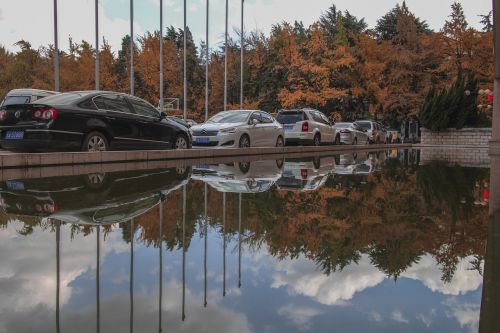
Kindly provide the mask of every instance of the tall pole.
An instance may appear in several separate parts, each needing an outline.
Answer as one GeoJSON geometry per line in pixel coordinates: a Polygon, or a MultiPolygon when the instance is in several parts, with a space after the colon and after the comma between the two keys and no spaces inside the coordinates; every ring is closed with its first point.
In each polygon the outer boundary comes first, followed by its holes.
{"type": "Polygon", "coordinates": [[[131,223],[131,231],[130,260],[130,284],[129,288],[130,294],[130,333],[133,333],[134,302],[133,295],[134,288],[133,288],[134,266],[134,221],[132,218],[131,223]]]}
{"type": "Polygon", "coordinates": [[[160,98],[159,105],[160,109],[160,113],[164,111],[164,76],[163,70],[164,72],[163,65],[163,46],[164,42],[163,37],[163,0],[160,0],[160,95],[159,93],[160,98]]]}
{"type": "Polygon", "coordinates": [[[163,285],[163,256],[162,252],[163,234],[162,228],[163,222],[163,204],[162,199],[160,199],[159,206],[159,218],[160,222],[159,235],[159,287],[159,330],[157,330],[161,333],[162,331],[162,307],[163,285]]]}
{"type": "Polygon", "coordinates": [[[99,56],[99,32],[98,11],[98,4],[99,0],[95,0],[95,43],[96,53],[95,74],[95,89],[98,90],[100,89],[100,85],[99,56]]]}
{"type": "Polygon", "coordinates": [[[58,23],[57,4],[57,0],[54,0],[54,49],[54,77],[55,91],[60,91],[59,70],[59,58],[58,37],[58,23]]]}
{"type": "Polygon", "coordinates": [[[225,54],[224,75],[224,111],[227,111],[227,88],[228,65],[228,6],[228,0],[226,0],[225,22],[225,54]]]}
{"type": "Polygon", "coordinates": [[[226,194],[224,191],[223,196],[223,296],[227,295],[226,294],[226,194]]]}
{"type": "Polygon", "coordinates": [[[205,123],[208,119],[209,97],[209,0],[206,0],[206,48],[205,52],[206,64],[205,73],[206,71],[205,90],[205,123]]]}
{"type": "Polygon", "coordinates": [[[243,69],[244,61],[244,0],[242,0],[241,3],[241,51],[240,72],[240,109],[243,109],[244,99],[243,101],[244,90],[243,85],[244,67],[243,69]]]}
{"type": "Polygon", "coordinates": [[[184,20],[183,49],[184,50],[183,55],[184,68],[184,72],[183,97],[184,104],[183,111],[183,119],[186,120],[187,118],[187,53],[187,2],[188,1],[184,0],[184,20]]]}
{"type": "Polygon", "coordinates": [[[203,185],[205,186],[204,191],[205,189],[205,209],[204,213],[205,219],[204,238],[204,307],[207,307],[207,260],[208,230],[208,218],[207,209],[208,199],[207,190],[208,188],[206,183],[203,185]]]}
{"type": "Polygon", "coordinates": [[[96,247],[97,248],[96,255],[96,262],[97,260],[96,269],[96,312],[97,316],[96,325],[96,332],[99,333],[100,331],[100,228],[98,225],[96,228],[96,238],[97,242],[96,247]]]}
{"type": "Polygon", "coordinates": [[[133,0],[130,0],[130,91],[131,95],[134,95],[134,88],[135,84],[134,75],[134,39],[133,26],[134,20],[133,16],[134,12],[133,7],[133,0]]]}

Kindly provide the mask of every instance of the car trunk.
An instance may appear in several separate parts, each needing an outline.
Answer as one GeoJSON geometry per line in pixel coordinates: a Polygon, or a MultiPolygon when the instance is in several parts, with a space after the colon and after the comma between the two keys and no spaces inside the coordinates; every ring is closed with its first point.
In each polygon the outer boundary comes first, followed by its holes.
{"type": "Polygon", "coordinates": [[[37,110],[41,111],[50,109],[51,107],[47,105],[39,104],[16,104],[14,105],[10,105],[3,107],[0,113],[0,126],[14,126],[29,125],[36,124],[41,122],[45,122],[50,119],[44,120],[39,118],[35,118],[34,115],[37,110]]]}
{"type": "Polygon", "coordinates": [[[300,132],[309,132],[308,116],[302,111],[281,111],[276,118],[277,121],[282,124],[285,131],[300,132]],[[303,125],[307,123],[307,126],[303,125]]]}

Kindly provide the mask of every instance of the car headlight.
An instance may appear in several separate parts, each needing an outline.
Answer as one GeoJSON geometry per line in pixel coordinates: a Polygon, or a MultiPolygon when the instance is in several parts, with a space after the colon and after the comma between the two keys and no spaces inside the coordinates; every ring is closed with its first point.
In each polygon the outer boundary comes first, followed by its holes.
{"type": "Polygon", "coordinates": [[[236,132],[236,128],[232,127],[234,128],[228,128],[220,130],[220,132],[225,134],[230,133],[234,133],[236,132]]]}

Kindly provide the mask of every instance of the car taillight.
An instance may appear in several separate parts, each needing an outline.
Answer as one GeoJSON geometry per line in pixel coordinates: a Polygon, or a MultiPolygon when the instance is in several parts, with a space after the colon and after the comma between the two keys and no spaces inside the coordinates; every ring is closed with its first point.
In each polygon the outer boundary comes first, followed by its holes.
{"type": "Polygon", "coordinates": [[[55,204],[45,203],[43,206],[43,211],[47,213],[54,213],[59,211],[59,209],[58,205],[54,203],[55,204]]]}
{"type": "Polygon", "coordinates": [[[341,130],[340,133],[346,134],[350,133],[349,130],[341,130]]]}
{"type": "Polygon", "coordinates": [[[301,169],[301,176],[303,180],[307,179],[308,175],[308,170],[306,169],[301,169]]]}
{"type": "Polygon", "coordinates": [[[45,108],[41,108],[36,110],[33,112],[33,117],[34,119],[45,120],[53,120],[57,119],[58,115],[58,113],[56,109],[54,108],[47,109],[45,108]]]}
{"type": "Polygon", "coordinates": [[[7,115],[7,111],[3,110],[1,111],[0,112],[0,121],[4,121],[5,120],[7,115]]]}
{"type": "Polygon", "coordinates": [[[309,124],[306,120],[306,122],[303,122],[302,125],[302,132],[308,132],[309,130],[309,124]]]}

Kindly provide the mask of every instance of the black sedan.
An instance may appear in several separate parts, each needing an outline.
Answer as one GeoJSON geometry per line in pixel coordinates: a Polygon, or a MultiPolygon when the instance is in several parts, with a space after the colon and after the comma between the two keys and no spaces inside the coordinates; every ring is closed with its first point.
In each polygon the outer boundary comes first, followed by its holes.
{"type": "Polygon", "coordinates": [[[24,151],[51,151],[72,150],[91,151],[151,149],[186,149],[191,148],[192,136],[187,128],[169,119],[150,104],[142,99],[121,93],[98,91],[77,91],[47,97],[30,104],[18,105],[9,105],[0,109],[0,143],[2,147],[9,150],[24,151]]]}

